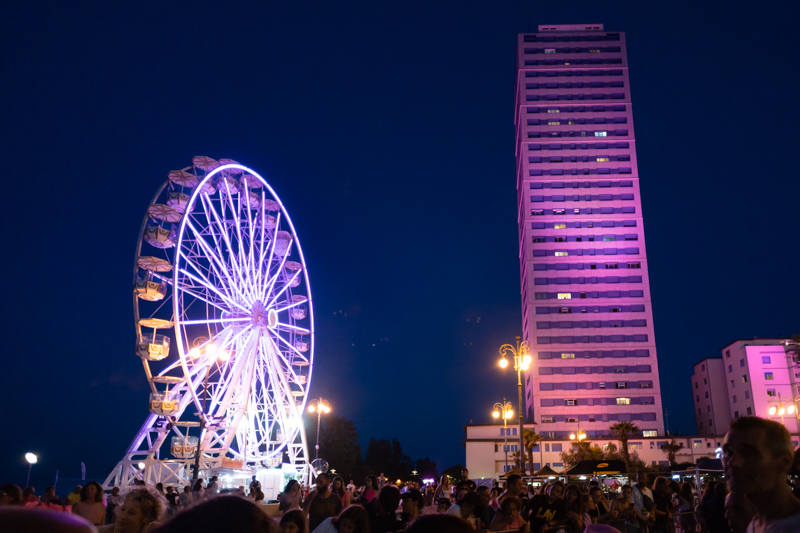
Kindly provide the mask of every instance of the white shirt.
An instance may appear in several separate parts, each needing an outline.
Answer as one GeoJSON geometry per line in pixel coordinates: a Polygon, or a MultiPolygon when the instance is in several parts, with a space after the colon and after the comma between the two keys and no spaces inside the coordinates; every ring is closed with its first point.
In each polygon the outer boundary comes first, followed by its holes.
{"type": "Polygon", "coordinates": [[[338,531],[331,521],[333,517],[329,517],[324,520],[318,527],[314,529],[312,533],[338,533],[338,531]]]}
{"type": "Polygon", "coordinates": [[[350,494],[354,493],[355,489],[356,489],[355,485],[353,483],[349,483],[351,484],[348,484],[346,488],[347,488],[348,492],[352,493],[350,494]]]}
{"type": "Polygon", "coordinates": [[[747,533],[797,533],[800,529],[800,512],[784,519],[773,521],[768,524],[763,524],[759,516],[754,517],[747,528],[747,533]]]}
{"type": "Polygon", "coordinates": [[[459,504],[455,504],[451,506],[447,510],[446,514],[461,517],[461,508],[459,504]]]}

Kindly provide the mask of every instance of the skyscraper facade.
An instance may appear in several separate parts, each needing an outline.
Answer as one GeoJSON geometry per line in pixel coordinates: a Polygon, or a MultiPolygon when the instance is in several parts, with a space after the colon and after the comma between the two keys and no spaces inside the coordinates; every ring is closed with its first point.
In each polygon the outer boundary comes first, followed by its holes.
{"type": "Polygon", "coordinates": [[[539,25],[539,33],[519,34],[515,122],[523,332],[530,344],[534,363],[525,377],[527,414],[544,436],[565,437],[580,430],[591,436],[609,435],[612,423],[630,420],[647,436],[663,435],[664,428],[645,243],[629,76],[624,32],[605,32],[602,25],[539,25]]]}

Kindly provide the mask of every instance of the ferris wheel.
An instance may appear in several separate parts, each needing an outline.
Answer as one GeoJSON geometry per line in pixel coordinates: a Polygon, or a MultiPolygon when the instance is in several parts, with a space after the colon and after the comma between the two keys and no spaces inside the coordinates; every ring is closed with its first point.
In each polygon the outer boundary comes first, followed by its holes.
{"type": "Polygon", "coordinates": [[[306,405],[313,363],[314,343],[313,312],[308,275],[300,244],[288,213],[270,185],[254,171],[231,160],[198,156],[184,169],[170,172],[148,207],[139,235],[134,266],[134,312],[136,335],[135,354],[141,358],[150,389],[149,414],[125,455],[105,481],[106,487],[132,485],[137,478],[150,483],[181,483],[201,473],[209,477],[222,469],[241,471],[283,466],[301,475],[309,473],[308,451],[301,416],[306,405]]]}

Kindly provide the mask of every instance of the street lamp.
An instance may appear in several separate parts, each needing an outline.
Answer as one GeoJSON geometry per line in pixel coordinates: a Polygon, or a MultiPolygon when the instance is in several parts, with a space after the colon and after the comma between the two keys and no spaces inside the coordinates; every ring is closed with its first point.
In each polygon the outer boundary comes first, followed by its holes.
{"type": "Polygon", "coordinates": [[[227,361],[230,357],[230,353],[224,349],[219,349],[213,342],[200,347],[195,347],[189,352],[188,357],[195,359],[204,355],[206,358],[206,370],[202,405],[200,414],[200,428],[195,457],[193,477],[193,482],[196,482],[199,476],[200,460],[201,448],[206,421],[206,407],[208,392],[208,384],[211,367],[216,360],[227,361]]]}
{"type": "Polygon", "coordinates": [[[26,484],[26,488],[30,486],[30,477],[32,465],[38,462],[38,457],[34,454],[29,452],[25,454],[25,458],[29,465],[29,470],[27,479],[26,484]]]}
{"type": "Polygon", "coordinates": [[[505,471],[508,471],[508,453],[507,438],[508,434],[507,427],[507,420],[513,417],[513,412],[511,403],[504,398],[502,403],[494,403],[492,416],[496,419],[502,417],[504,430],[503,432],[504,436],[505,467],[505,471]]]}
{"type": "Polygon", "coordinates": [[[498,363],[501,368],[507,368],[509,363],[505,356],[508,351],[513,355],[514,369],[518,374],[519,410],[519,436],[520,470],[522,473],[524,467],[523,454],[524,447],[523,442],[523,401],[521,373],[528,370],[532,360],[529,351],[529,344],[527,340],[520,343],[520,337],[516,336],[516,349],[514,346],[507,344],[502,345],[499,350],[501,357],[498,363]]]}
{"type": "Polygon", "coordinates": [[[575,441],[578,443],[582,442],[583,440],[587,438],[587,437],[586,433],[579,428],[578,428],[577,432],[575,432],[571,433],[569,437],[571,441],[575,441]]]}
{"type": "Polygon", "coordinates": [[[793,401],[786,401],[782,398],[780,393],[777,393],[778,399],[768,401],[770,405],[768,412],[770,416],[778,415],[781,419],[781,423],[785,425],[784,416],[787,415],[796,415],[796,409],[793,401]]]}
{"type": "Polygon", "coordinates": [[[315,451],[315,459],[319,459],[319,440],[321,416],[324,413],[328,414],[331,410],[328,401],[321,398],[311,400],[309,404],[308,411],[311,413],[317,412],[318,416],[318,421],[315,451]]]}

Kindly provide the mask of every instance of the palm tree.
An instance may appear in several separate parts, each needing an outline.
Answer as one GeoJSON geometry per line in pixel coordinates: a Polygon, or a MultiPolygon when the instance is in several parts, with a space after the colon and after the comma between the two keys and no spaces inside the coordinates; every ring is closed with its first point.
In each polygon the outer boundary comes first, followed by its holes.
{"type": "Polygon", "coordinates": [[[683,443],[678,443],[673,439],[660,447],[665,451],[671,468],[675,465],[676,453],[683,448],[683,443]]]}
{"type": "Polygon", "coordinates": [[[621,453],[628,469],[630,469],[630,457],[628,447],[628,436],[638,434],[639,432],[639,428],[631,422],[619,422],[611,426],[610,430],[617,435],[621,446],[621,453]]]}
{"type": "Polygon", "coordinates": [[[533,457],[533,448],[542,441],[542,436],[538,434],[533,430],[528,429],[524,429],[522,434],[524,447],[528,453],[528,456],[530,463],[531,474],[533,474],[533,466],[534,462],[533,457]]]}
{"type": "MultiPolygon", "coordinates": [[[[521,454],[519,450],[517,451],[512,452],[511,457],[515,464],[517,469],[520,473],[520,475],[524,475],[524,470],[521,466],[522,462],[520,459],[521,454]]],[[[524,455],[524,452],[522,452],[522,455],[524,455]]]]}

